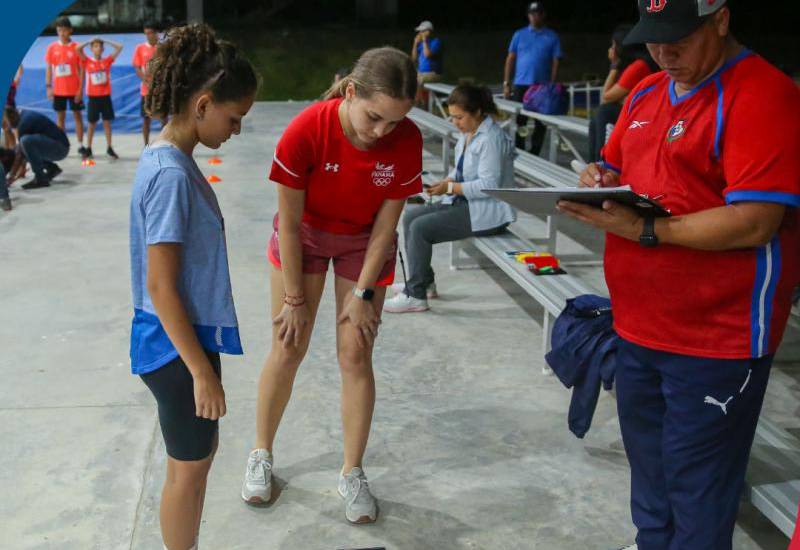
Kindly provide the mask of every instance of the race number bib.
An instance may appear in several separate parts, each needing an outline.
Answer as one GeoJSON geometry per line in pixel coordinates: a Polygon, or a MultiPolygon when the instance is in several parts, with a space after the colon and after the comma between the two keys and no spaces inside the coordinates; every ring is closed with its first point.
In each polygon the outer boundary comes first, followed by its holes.
{"type": "Polygon", "coordinates": [[[101,86],[107,84],[108,80],[107,74],[104,70],[100,72],[96,72],[90,73],[89,78],[90,76],[90,82],[95,86],[101,86]]]}
{"type": "Polygon", "coordinates": [[[69,64],[60,64],[55,66],[55,76],[60,78],[63,77],[68,77],[72,76],[72,66],[69,64]]]}

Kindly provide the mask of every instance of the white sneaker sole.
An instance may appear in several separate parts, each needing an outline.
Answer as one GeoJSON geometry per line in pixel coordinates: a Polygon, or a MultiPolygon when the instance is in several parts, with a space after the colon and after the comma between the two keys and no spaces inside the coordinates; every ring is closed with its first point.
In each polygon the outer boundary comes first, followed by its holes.
{"type": "Polygon", "coordinates": [[[245,492],[244,488],[242,489],[241,496],[242,498],[247,504],[257,506],[261,506],[265,505],[269,503],[271,499],[271,484],[268,490],[268,494],[266,498],[260,495],[250,495],[248,496],[245,492]]]}
{"type": "Polygon", "coordinates": [[[403,313],[422,312],[427,311],[431,308],[428,306],[415,306],[399,308],[394,308],[390,306],[384,306],[384,311],[391,313],[403,313]]]}
{"type": "MultiPolygon", "coordinates": [[[[373,523],[377,521],[379,509],[376,502],[375,518],[373,518],[368,515],[361,516],[355,520],[348,517],[345,510],[345,519],[350,523],[356,525],[360,525],[364,524],[373,523]]],[[[337,488],[337,491],[342,499],[345,499],[345,495],[337,488]]]]}

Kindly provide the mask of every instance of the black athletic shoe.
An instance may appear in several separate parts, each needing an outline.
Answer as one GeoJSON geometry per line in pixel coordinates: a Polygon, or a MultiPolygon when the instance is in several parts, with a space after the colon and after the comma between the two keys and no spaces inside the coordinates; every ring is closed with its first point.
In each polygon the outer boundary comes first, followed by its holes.
{"type": "Polygon", "coordinates": [[[50,166],[45,168],[45,172],[50,180],[51,180],[60,175],[63,171],[57,164],[54,163],[50,166]]]}
{"type": "Polygon", "coordinates": [[[78,154],[84,159],[88,158],[90,154],[90,150],[85,147],[81,144],[77,150],[78,154]]]}
{"type": "Polygon", "coordinates": [[[12,206],[10,198],[8,198],[0,200],[0,208],[4,211],[8,211],[12,210],[12,206]]]}
{"type": "Polygon", "coordinates": [[[85,147],[84,149],[84,153],[83,158],[85,159],[89,159],[93,158],[93,153],[91,148],[89,147],[85,147]]]}
{"type": "Polygon", "coordinates": [[[38,178],[34,178],[34,179],[27,183],[22,185],[22,188],[27,190],[30,189],[36,189],[40,188],[49,187],[50,185],[49,181],[43,180],[39,180],[38,178]]]}
{"type": "Polygon", "coordinates": [[[107,152],[106,152],[109,157],[114,160],[119,160],[119,157],[113,149],[114,148],[108,147],[107,152]]]}

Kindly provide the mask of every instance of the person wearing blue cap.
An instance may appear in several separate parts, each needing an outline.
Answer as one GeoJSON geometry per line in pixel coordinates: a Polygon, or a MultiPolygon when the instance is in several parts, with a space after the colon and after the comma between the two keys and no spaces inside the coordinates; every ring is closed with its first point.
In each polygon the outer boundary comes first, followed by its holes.
{"type": "MultiPolygon", "coordinates": [[[[560,39],[556,32],[545,26],[546,13],[544,3],[539,0],[529,3],[528,10],[529,25],[515,32],[510,43],[504,69],[503,93],[505,97],[521,103],[528,88],[534,84],[546,84],[555,81],[562,53],[560,39]]],[[[535,120],[530,151],[537,154],[541,149],[546,131],[546,126],[535,120]]],[[[525,137],[518,134],[516,140],[516,147],[525,148],[525,137]]],[[[527,124],[527,117],[518,115],[516,123],[519,128],[527,124]]]]}

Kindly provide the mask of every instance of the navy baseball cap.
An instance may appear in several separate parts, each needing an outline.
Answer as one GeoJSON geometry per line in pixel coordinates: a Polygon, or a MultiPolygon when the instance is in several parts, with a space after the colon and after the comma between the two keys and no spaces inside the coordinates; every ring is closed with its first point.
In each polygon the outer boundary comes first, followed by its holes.
{"type": "Polygon", "coordinates": [[[713,14],[726,4],[726,0],[638,0],[638,7],[640,18],[638,22],[624,40],[624,45],[640,43],[674,43],[690,35],[701,26],[706,16],[713,14]]]}
{"type": "Polygon", "coordinates": [[[528,13],[544,13],[545,9],[543,2],[539,1],[534,1],[529,4],[528,9],[528,13]]]}

